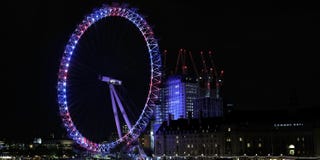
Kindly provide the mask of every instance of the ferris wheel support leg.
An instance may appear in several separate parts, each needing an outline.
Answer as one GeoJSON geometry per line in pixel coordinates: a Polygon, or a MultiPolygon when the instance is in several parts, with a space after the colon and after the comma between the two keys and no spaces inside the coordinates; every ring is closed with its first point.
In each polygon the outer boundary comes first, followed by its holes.
{"type": "Polygon", "coordinates": [[[113,86],[112,85],[112,89],[111,89],[114,94],[115,97],[118,104],[119,108],[126,123],[130,131],[132,127],[130,120],[129,122],[129,120],[127,115],[119,98],[113,86]]]}
{"type": "Polygon", "coordinates": [[[112,90],[113,90],[113,86],[114,85],[110,84],[109,85],[110,94],[112,102],[112,107],[114,115],[115,123],[116,121],[117,130],[119,138],[123,137],[122,136],[120,124],[118,115],[117,110],[117,109],[114,97],[112,90]]]}

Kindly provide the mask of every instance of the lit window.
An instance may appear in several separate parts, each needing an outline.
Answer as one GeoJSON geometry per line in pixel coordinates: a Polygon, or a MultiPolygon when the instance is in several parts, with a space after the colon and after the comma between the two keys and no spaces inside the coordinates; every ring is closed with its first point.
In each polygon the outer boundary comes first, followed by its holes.
{"type": "Polygon", "coordinates": [[[289,151],[289,155],[294,155],[295,153],[294,149],[295,151],[295,146],[291,144],[291,145],[288,146],[289,151]]]}
{"type": "Polygon", "coordinates": [[[250,148],[251,144],[250,146],[250,143],[247,143],[247,148],[250,148]]]}
{"type": "Polygon", "coordinates": [[[295,149],[295,146],[291,144],[291,146],[290,144],[288,148],[291,149],[295,149]]]}
{"type": "Polygon", "coordinates": [[[260,144],[259,142],[258,147],[261,148],[262,146],[261,142],[260,144]]]}
{"type": "Polygon", "coordinates": [[[228,128],[228,132],[231,132],[231,128],[228,128]]]}
{"type": "Polygon", "coordinates": [[[243,141],[242,137],[239,137],[239,141],[242,142],[243,141]]]}
{"type": "Polygon", "coordinates": [[[289,155],[294,155],[294,150],[289,150],[289,155]]]}

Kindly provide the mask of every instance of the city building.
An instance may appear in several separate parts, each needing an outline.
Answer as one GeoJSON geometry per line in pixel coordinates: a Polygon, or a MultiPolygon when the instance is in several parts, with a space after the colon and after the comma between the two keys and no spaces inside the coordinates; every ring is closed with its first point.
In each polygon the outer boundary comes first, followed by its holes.
{"type": "Polygon", "coordinates": [[[166,91],[164,97],[165,95],[165,105],[167,109],[168,107],[168,113],[172,115],[172,120],[176,120],[180,118],[186,118],[188,117],[188,113],[191,113],[192,118],[195,105],[194,104],[196,98],[198,98],[199,94],[199,86],[196,80],[196,79],[189,77],[185,76],[173,75],[168,78],[166,84],[166,91]]]}
{"type": "Polygon", "coordinates": [[[202,97],[197,98],[194,103],[196,107],[194,111],[194,115],[193,117],[197,118],[204,117],[202,118],[217,117],[222,117],[223,115],[223,101],[221,97],[220,98],[212,97],[206,97],[202,96],[202,97]]]}
{"type": "MultiPolygon", "coordinates": [[[[164,53],[163,80],[160,88],[159,99],[157,103],[152,124],[152,133],[155,133],[164,121],[181,119],[206,117],[223,117],[223,100],[220,93],[222,84],[223,70],[219,75],[216,67],[213,62],[212,56],[212,52],[209,51],[207,55],[201,52],[197,58],[201,62],[202,66],[201,66],[197,66],[190,51],[188,52],[184,49],[180,49],[177,55],[177,60],[174,72],[167,73],[170,69],[166,62],[167,51],[165,49],[164,53]],[[200,67],[201,73],[197,70],[200,67]],[[189,70],[189,68],[193,68],[193,70],[189,70]],[[209,63],[205,64],[207,60],[209,63]]],[[[151,145],[154,149],[154,138],[152,134],[151,139],[151,145]]]]}
{"type": "Polygon", "coordinates": [[[153,122],[152,120],[153,128],[152,126],[153,131],[155,131],[161,126],[162,122],[168,119],[168,114],[169,116],[167,105],[166,107],[165,100],[165,96],[167,93],[168,92],[165,86],[163,85],[160,89],[159,98],[157,102],[156,103],[154,118],[153,122]]]}
{"type": "Polygon", "coordinates": [[[177,60],[175,68],[175,71],[170,74],[165,72],[171,69],[166,64],[167,51],[164,52],[164,75],[158,101],[155,112],[154,131],[156,131],[162,123],[169,118],[175,120],[182,118],[188,118],[189,115],[193,118],[206,117],[223,117],[223,100],[220,93],[222,84],[223,70],[219,75],[216,67],[213,62],[212,53],[210,50],[207,55],[200,51],[199,61],[201,61],[202,66],[198,66],[196,66],[191,52],[187,53],[186,49],[180,49],[177,55],[177,60]],[[200,67],[201,73],[197,70],[200,67]],[[193,71],[188,69],[193,67],[193,71]],[[188,66],[192,65],[192,67],[188,66]]]}
{"type": "Polygon", "coordinates": [[[166,81],[163,85],[160,91],[160,98],[155,111],[155,119],[152,125],[150,133],[152,133],[151,138],[151,145],[154,149],[154,134],[165,120],[172,119],[186,118],[189,116],[193,116],[195,105],[195,101],[199,95],[199,86],[196,79],[190,77],[178,75],[173,75],[168,77],[166,81]]]}
{"type": "Polygon", "coordinates": [[[75,147],[76,147],[73,140],[67,139],[51,139],[33,138],[35,139],[31,142],[0,142],[4,147],[0,147],[0,159],[70,159],[76,157],[77,155],[75,147]]]}
{"type": "Polygon", "coordinates": [[[195,106],[195,101],[199,96],[199,86],[196,78],[186,76],[178,75],[173,75],[168,77],[165,83],[161,89],[160,101],[156,108],[155,115],[154,131],[156,131],[162,123],[164,121],[170,118],[175,120],[181,118],[187,118],[190,114],[192,118],[193,117],[195,106]]]}
{"type": "MultiPolygon", "coordinates": [[[[253,156],[290,156],[309,157],[320,156],[320,130],[319,121],[310,120],[296,118],[290,119],[272,118],[274,119],[264,119],[272,114],[266,114],[268,116],[258,116],[252,119],[240,118],[238,117],[249,115],[241,113],[242,114],[235,117],[216,118],[184,119],[165,121],[155,134],[155,147],[154,154],[159,157],[168,156],[238,156],[242,155],[253,156]]],[[[268,113],[274,113],[272,112],[265,112],[268,113]]]]}

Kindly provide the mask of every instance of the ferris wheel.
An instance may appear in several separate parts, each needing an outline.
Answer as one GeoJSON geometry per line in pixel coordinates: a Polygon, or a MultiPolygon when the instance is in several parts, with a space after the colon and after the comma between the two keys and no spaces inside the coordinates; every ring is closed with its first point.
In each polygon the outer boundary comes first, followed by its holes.
{"type": "MultiPolygon", "coordinates": [[[[105,5],[100,8],[95,10],[90,14],[86,16],[71,35],[63,53],[60,63],[57,86],[57,97],[59,106],[60,116],[68,134],[68,136],[81,146],[90,151],[98,153],[112,153],[118,146],[129,146],[135,142],[147,126],[155,108],[155,103],[158,98],[159,86],[161,78],[161,73],[160,69],[161,65],[158,43],[154,36],[152,29],[148,24],[143,16],[137,13],[136,9],[128,8],[125,6],[114,6],[105,5]],[[91,35],[95,32],[100,31],[96,28],[102,28],[108,30],[109,24],[114,26],[118,29],[120,34],[127,31],[126,25],[132,25],[139,33],[144,45],[148,62],[148,67],[141,68],[148,68],[148,77],[146,97],[144,103],[137,120],[133,121],[128,118],[129,111],[123,106],[123,98],[120,97],[119,92],[116,88],[130,83],[116,77],[118,71],[125,75],[131,73],[122,70],[118,70],[116,66],[119,63],[112,59],[118,56],[112,49],[110,50],[105,46],[114,41],[112,40],[107,43],[96,41],[106,39],[105,35],[111,37],[119,42],[122,41],[111,31],[107,31],[103,34],[97,33],[94,35],[105,36],[99,38],[93,39],[91,35]],[[102,102],[106,99],[110,103],[102,106],[98,109],[109,107],[113,115],[113,121],[104,122],[104,124],[115,126],[117,138],[113,141],[98,141],[91,138],[86,130],[94,130],[89,127],[99,124],[101,120],[97,121],[92,124],[90,122],[82,122],[86,119],[102,118],[108,116],[102,115],[100,111],[94,114],[93,110],[98,108],[101,104],[96,101],[102,102]],[[122,129],[122,121],[128,129],[124,134],[122,129]],[[89,118],[80,117],[87,113],[93,115],[89,118]],[[105,50],[99,49],[95,49],[94,45],[98,44],[105,50]],[[81,114],[75,109],[85,108],[81,114]],[[118,28],[119,21],[124,24],[118,28]],[[81,127],[83,123],[87,124],[85,127],[81,127]],[[103,64],[103,60],[109,61],[103,64]],[[83,50],[86,50],[85,55],[83,50]],[[84,41],[90,41],[85,43],[84,41]]],[[[143,53],[130,53],[133,58],[143,53]]],[[[118,46],[118,48],[123,49],[122,44],[114,44],[111,46],[118,46]]],[[[121,67],[134,62],[128,61],[121,65],[121,67]]],[[[126,41],[126,44],[132,47],[135,46],[126,41]]]]}

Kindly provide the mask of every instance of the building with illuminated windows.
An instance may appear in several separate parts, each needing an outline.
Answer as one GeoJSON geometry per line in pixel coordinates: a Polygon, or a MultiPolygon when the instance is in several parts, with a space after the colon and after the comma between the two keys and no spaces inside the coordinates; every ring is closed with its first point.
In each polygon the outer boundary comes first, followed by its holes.
{"type": "Polygon", "coordinates": [[[166,84],[166,88],[167,92],[166,91],[164,96],[166,97],[165,101],[165,105],[168,109],[168,113],[172,115],[173,120],[176,120],[180,118],[186,118],[188,117],[188,113],[190,114],[191,112],[191,117],[193,117],[193,113],[195,100],[199,95],[199,86],[196,80],[190,77],[175,75],[174,76],[170,76],[167,80],[166,84]]]}
{"type": "Polygon", "coordinates": [[[196,78],[192,78],[187,76],[177,75],[173,75],[168,77],[160,92],[160,100],[156,107],[155,116],[155,132],[158,128],[162,123],[162,122],[168,119],[172,119],[175,120],[181,118],[186,118],[189,116],[194,117],[195,101],[199,96],[199,85],[197,82],[196,78]]]}
{"type": "Polygon", "coordinates": [[[247,114],[245,114],[235,117],[191,119],[182,119],[165,121],[155,134],[155,148],[154,153],[157,157],[170,156],[179,156],[183,157],[188,156],[194,157],[199,156],[209,157],[226,156],[285,156],[310,157],[320,157],[320,123],[312,118],[308,119],[280,119],[282,118],[264,119],[273,112],[265,112],[267,116],[257,116],[252,119],[238,118],[247,114]]]}
{"type": "Polygon", "coordinates": [[[156,105],[154,115],[154,120],[152,122],[153,126],[153,130],[156,131],[160,126],[163,122],[164,121],[168,119],[168,108],[166,107],[165,100],[165,96],[167,92],[167,90],[163,85],[160,90],[159,98],[157,102],[155,103],[156,105]]]}
{"type": "Polygon", "coordinates": [[[222,117],[223,115],[223,101],[221,97],[218,98],[214,97],[206,97],[202,96],[202,97],[197,98],[194,103],[196,107],[196,108],[194,111],[194,115],[193,117],[197,118],[204,117],[202,118],[215,117],[222,117]]]}
{"type": "Polygon", "coordinates": [[[224,70],[219,71],[214,62],[213,57],[213,52],[211,51],[206,52],[200,51],[200,54],[192,54],[191,51],[187,51],[186,49],[180,49],[177,54],[170,54],[176,57],[177,60],[175,64],[174,71],[170,69],[170,65],[167,65],[166,58],[169,55],[167,50],[164,51],[163,56],[164,56],[163,77],[158,101],[156,105],[153,127],[155,132],[164,121],[170,119],[176,120],[181,118],[185,118],[192,117],[190,118],[209,117],[223,117],[223,101],[220,93],[223,81],[224,70]],[[192,56],[196,55],[194,59],[192,56]],[[169,71],[171,70],[169,75],[169,71]]]}

